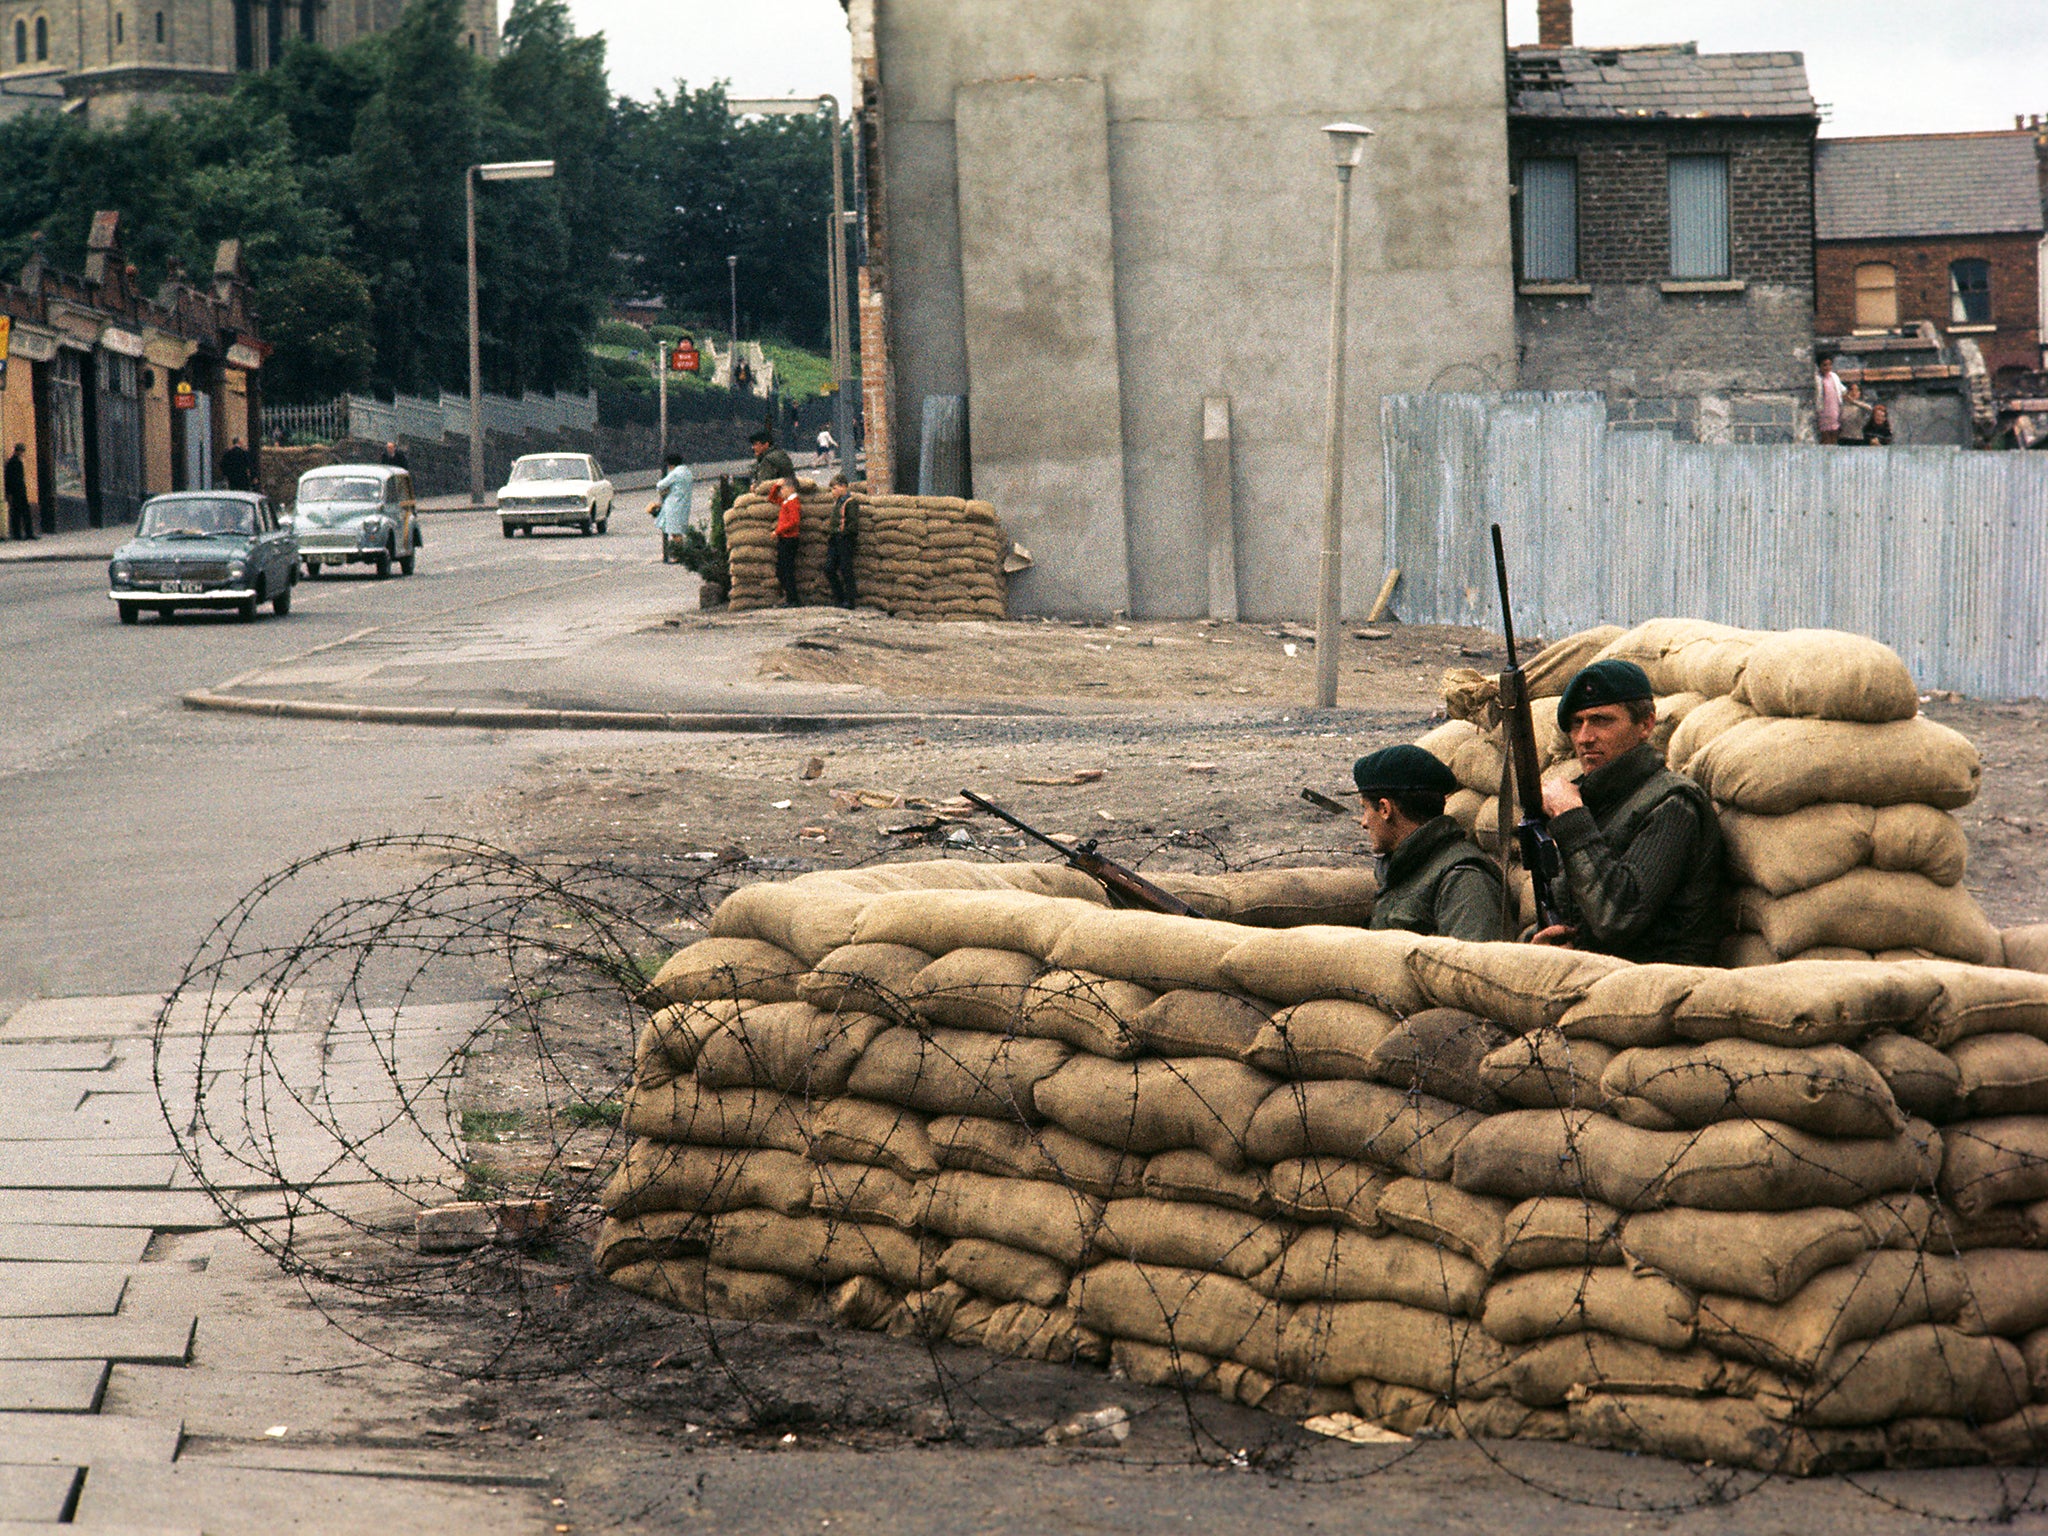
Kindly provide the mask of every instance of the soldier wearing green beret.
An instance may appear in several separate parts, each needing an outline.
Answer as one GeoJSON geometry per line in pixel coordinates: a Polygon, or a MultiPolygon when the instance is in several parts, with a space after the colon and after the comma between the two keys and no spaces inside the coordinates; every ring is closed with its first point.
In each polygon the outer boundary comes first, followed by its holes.
{"type": "Polygon", "coordinates": [[[1697,784],[1667,769],[1663,754],[1649,742],[1655,728],[1655,703],[1649,677],[1634,663],[1607,659],[1576,674],[1558,704],[1558,723],[1572,741],[1584,777],[1578,782],[1546,781],[1542,799],[1564,867],[1552,890],[1564,922],[1534,935],[1537,943],[1567,944],[1641,963],[1713,964],[1726,929],[1723,901],[1723,843],[1711,801],[1697,784]]]}
{"type": "Polygon", "coordinates": [[[1378,861],[1379,888],[1370,925],[1375,930],[1393,929],[1481,942],[1503,939],[1503,887],[1496,866],[1445,811],[1446,796],[1460,787],[1448,768],[1422,748],[1402,744],[1363,757],[1354,765],[1354,778],[1363,800],[1362,824],[1378,861]]]}

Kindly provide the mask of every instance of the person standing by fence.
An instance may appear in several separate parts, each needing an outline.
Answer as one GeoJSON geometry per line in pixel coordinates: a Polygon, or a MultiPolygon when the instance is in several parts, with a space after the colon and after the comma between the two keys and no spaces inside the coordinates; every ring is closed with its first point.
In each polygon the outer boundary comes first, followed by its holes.
{"type": "Polygon", "coordinates": [[[683,536],[688,527],[694,499],[694,476],[679,454],[670,453],[665,460],[665,473],[656,485],[657,499],[649,513],[655,517],[662,540],[663,563],[679,562],[683,536]]]}

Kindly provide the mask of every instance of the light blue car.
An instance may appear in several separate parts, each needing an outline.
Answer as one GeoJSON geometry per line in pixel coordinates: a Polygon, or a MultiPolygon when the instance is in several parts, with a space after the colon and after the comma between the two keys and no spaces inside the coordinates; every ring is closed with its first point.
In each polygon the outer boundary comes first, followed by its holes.
{"type": "Polygon", "coordinates": [[[309,470],[299,481],[292,522],[307,576],[318,579],[324,567],[368,563],[379,579],[387,577],[394,566],[405,576],[415,574],[418,550],[424,546],[411,479],[407,471],[383,465],[335,465],[309,470]]]}

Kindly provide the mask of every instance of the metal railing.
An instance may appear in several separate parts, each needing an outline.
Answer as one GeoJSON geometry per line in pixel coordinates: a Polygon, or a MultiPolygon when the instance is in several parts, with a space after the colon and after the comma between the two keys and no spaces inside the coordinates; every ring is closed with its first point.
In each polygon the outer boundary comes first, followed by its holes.
{"type": "MultiPolygon", "coordinates": [[[[403,437],[432,441],[469,435],[469,397],[444,391],[433,399],[399,394],[390,402],[353,394],[334,404],[345,412],[345,435],[362,440],[387,441],[403,437]]],[[[598,424],[597,394],[593,391],[585,395],[524,396],[518,399],[486,394],[482,403],[485,430],[507,436],[529,436],[561,431],[594,431],[598,424]]]]}

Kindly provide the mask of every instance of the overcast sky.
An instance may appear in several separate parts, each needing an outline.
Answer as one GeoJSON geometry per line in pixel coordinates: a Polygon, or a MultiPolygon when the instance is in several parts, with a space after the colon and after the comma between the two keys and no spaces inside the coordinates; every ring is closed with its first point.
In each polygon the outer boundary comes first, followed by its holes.
{"type": "MultiPolygon", "coordinates": [[[[1804,52],[1817,98],[1830,109],[1823,133],[1837,135],[2011,128],[2016,113],[2048,112],[2048,0],[1610,0],[1577,0],[1577,40],[1592,46],[1693,41],[1712,51],[1787,50],[1804,52]]],[[[694,86],[728,78],[737,95],[834,94],[846,99],[848,68],[844,12],[838,0],[570,0],[579,28],[608,34],[614,90],[642,97],[686,79],[694,86]]],[[[1535,41],[1535,0],[1509,0],[1511,42],[1535,41]]],[[[1257,14],[1252,0],[1242,0],[1248,19],[1257,14]]]]}

